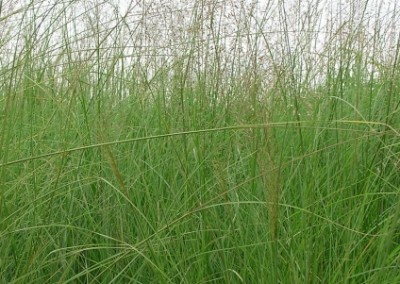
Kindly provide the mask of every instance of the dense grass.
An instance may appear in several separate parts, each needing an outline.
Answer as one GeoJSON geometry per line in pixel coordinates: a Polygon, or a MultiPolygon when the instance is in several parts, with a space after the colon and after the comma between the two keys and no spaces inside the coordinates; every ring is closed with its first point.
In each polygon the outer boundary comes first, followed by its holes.
{"type": "MultiPolygon", "coordinates": [[[[379,21],[372,36],[355,21],[353,14],[330,28],[331,38],[316,57],[319,61],[310,60],[307,50],[317,39],[305,37],[319,17],[314,8],[306,11],[313,20],[299,31],[302,39],[293,46],[288,27],[273,39],[263,27],[268,17],[256,18],[256,8],[241,2],[241,20],[236,24],[244,29],[229,40],[221,32],[223,25],[218,13],[220,3],[196,1],[190,13],[190,30],[168,36],[170,47],[152,49],[150,44],[165,40],[156,28],[144,19],[152,19],[151,8],[142,10],[143,21],[136,23],[127,13],[106,27],[98,9],[111,9],[105,3],[91,7],[75,18],[70,14],[76,2],[45,7],[32,3],[13,13],[12,6],[0,10],[0,25],[19,22],[20,30],[3,30],[0,96],[0,283],[400,283],[400,173],[400,114],[400,72],[398,49],[388,50],[382,58],[377,50],[386,43],[389,31],[379,21]],[[203,42],[204,29],[210,29],[212,36],[203,42]],[[271,48],[272,41],[283,43],[277,50],[271,48]],[[226,44],[232,45],[229,51],[223,49],[226,44]],[[242,43],[249,50],[241,52],[242,43]],[[131,49],[132,40],[138,47],[131,49]]],[[[280,7],[275,15],[280,19],[288,13],[280,7]]]]}

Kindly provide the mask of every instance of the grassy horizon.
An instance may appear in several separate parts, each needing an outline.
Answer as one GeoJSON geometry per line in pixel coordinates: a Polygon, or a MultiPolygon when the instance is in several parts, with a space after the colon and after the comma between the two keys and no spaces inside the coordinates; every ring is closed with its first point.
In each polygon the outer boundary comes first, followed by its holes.
{"type": "Polygon", "coordinates": [[[113,2],[68,1],[52,3],[32,1],[20,8],[7,1],[0,4],[0,79],[0,282],[9,283],[386,283],[400,283],[400,173],[400,93],[399,36],[392,26],[400,20],[394,11],[386,22],[387,11],[379,10],[373,15],[358,10],[356,0],[339,14],[331,13],[323,25],[322,20],[325,7],[322,1],[301,6],[270,2],[263,8],[245,1],[236,6],[226,1],[194,1],[187,6],[131,1],[124,12],[113,2]],[[325,31],[325,42],[321,45],[314,31],[325,31]],[[297,37],[290,29],[297,26],[297,37]]]}

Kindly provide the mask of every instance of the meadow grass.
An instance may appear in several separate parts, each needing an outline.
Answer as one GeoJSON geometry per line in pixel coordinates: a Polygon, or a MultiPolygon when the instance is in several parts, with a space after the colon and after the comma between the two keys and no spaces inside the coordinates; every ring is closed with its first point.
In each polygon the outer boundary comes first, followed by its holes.
{"type": "MultiPolygon", "coordinates": [[[[5,27],[0,47],[2,57],[0,95],[0,282],[7,283],[400,283],[400,278],[399,125],[400,85],[399,48],[385,53],[384,61],[377,51],[391,30],[378,30],[371,36],[357,24],[352,14],[344,26],[330,26],[331,39],[322,50],[317,64],[309,58],[304,46],[310,46],[317,39],[308,37],[305,31],[317,27],[314,20],[300,30],[301,40],[294,44],[287,27],[273,39],[264,29],[269,17],[256,18],[256,8],[244,1],[239,8],[242,13],[236,25],[244,29],[227,39],[222,32],[224,26],[218,11],[226,5],[216,1],[195,1],[185,30],[176,33],[181,9],[173,16],[141,7],[140,22],[129,17],[137,3],[132,0],[130,10],[120,16],[115,6],[115,23],[98,16],[111,8],[105,3],[91,6],[74,18],[75,1],[46,6],[45,2],[30,3],[19,9],[5,6],[0,11],[0,22],[5,27]],[[152,12],[174,34],[164,37],[152,21],[152,12]],[[7,28],[9,23],[18,23],[20,29],[7,28]],[[165,47],[155,46],[158,41],[170,43],[165,47]]],[[[288,12],[279,6],[276,13],[281,22],[288,12]]],[[[311,19],[318,20],[317,8],[306,10],[311,19]]]]}

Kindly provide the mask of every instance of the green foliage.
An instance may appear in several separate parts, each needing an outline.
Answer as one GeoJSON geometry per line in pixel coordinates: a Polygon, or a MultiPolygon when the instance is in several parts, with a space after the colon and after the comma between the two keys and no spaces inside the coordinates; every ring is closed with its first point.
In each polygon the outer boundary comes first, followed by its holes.
{"type": "MultiPolygon", "coordinates": [[[[253,48],[245,57],[247,62],[239,62],[243,55],[237,46],[224,59],[220,43],[227,40],[217,33],[213,34],[214,49],[200,49],[201,22],[202,0],[194,6],[190,32],[178,35],[185,37],[185,46],[162,63],[153,50],[142,50],[133,61],[123,61],[124,49],[129,49],[121,40],[130,33],[127,17],[121,17],[115,27],[104,31],[88,9],[82,17],[90,23],[82,38],[70,34],[68,16],[70,6],[48,7],[49,14],[55,17],[41,36],[33,4],[15,12],[24,14],[21,23],[27,22],[18,33],[20,44],[0,71],[3,81],[0,86],[0,283],[399,283],[400,228],[399,75],[398,53],[393,54],[393,63],[378,64],[380,57],[356,51],[359,41],[354,31],[327,50],[327,60],[302,75],[302,49],[286,53],[283,46],[282,64],[277,64],[274,49],[264,50],[269,61],[265,63],[253,48]],[[51,49],[53,38],[61,29],[61,46],[51,49]],[[261,66],[266,63],[272,64],[272,74],[266,74],[261,66]],[[317,85],[311,78],[316,71],[323,79],[317,85]],[[370,61],[380,68],[369,74],[370,61]]],[[[260,29],[255,38],[269,46],[267,36],[260,29]]],[[[0,15],[0,22],[12,19],[14,13],[0,15]]],[[[12,37],[5,37],[0,49],[5,48],[12,37]]]]}

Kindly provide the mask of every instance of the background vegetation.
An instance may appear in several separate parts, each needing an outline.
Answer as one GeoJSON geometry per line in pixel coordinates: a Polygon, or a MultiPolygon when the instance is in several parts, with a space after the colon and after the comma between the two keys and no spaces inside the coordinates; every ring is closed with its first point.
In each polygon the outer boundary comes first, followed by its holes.
{"type": "Polygon", "coordinates": [[[400,249],[400,143],[400,81],[398,15],[395,3],[364,1],[336,2],[301,1],[297,3],[200,0],[185,4],[174,1],[131,1],[125,7],[109,1],[31,1],[18,6],[12,1],[0,1],[0,266],[0,283],[391,283],[399,283],[400,249]]]}

